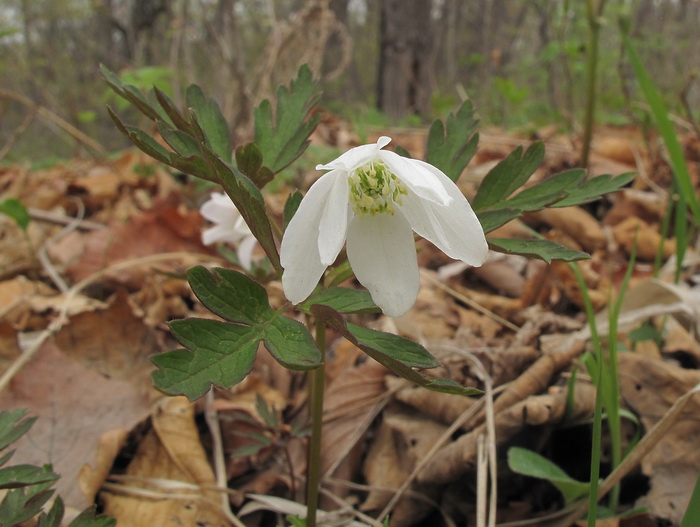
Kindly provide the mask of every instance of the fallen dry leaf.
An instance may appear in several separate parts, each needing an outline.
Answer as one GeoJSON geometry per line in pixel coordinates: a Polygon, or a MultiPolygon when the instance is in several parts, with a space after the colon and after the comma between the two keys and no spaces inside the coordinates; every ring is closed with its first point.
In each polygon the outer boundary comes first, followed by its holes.
{"type": "Polygon", "coordinates": [[[213,527],[225,527],[231,524],[220,508],[221,494],[212,488],[216,485],[213,471],[208,462],[194,420],[194,406],[183,397],[174,397],[161,400],[152,417],[152,428],[140,443],[134,458],[127,468],[121,485],[111,485],[101,494],[105,507],[105,512],[117,519],[117,523],[137,527],[175,527],[199,525],[213,527]]]}
{"type": "MultiPolygon", "coordinates": [[[[700,427],[697,417],[700,413],[700,399],[696,396],[682,413],[681,417],[663,438],[642,461],[642,470],[650,479],[650,491],[637,501],[637,505],[647,507],[651,514],[668,520],[674,524],[680,523],[700,470],[700,450],[698,446],[700,427]]],[[[677,399],[700,382],[700,373],[696,370],[687,370],[660,360],[633,353],[622,353],[619,357],[620,383],[621,395],[624,401],[639,417],[646,431],[658,422],[677,399]]]]}
{"type": "Polygon", "coordinates": [[[53,342],[46,342],[31,361],[14,377],[8,390],[0,394],[0,410],[26,408],[29,415],[39,417],[29,433],[14,444],[16,451],[12,462],[40,465],[50,462],[56,472],[62,476],[55,487],[67,505],[81,510],[93,504],[99,481],[93,477],[81,482],[81,470],[88,465],[95,471],[106,474],[115,458],[106,459],[99,443],[106,434],[116,434],[120,437],[150,414],[150,399],[126,381],[109,378],[69,358],[53,342]]]}

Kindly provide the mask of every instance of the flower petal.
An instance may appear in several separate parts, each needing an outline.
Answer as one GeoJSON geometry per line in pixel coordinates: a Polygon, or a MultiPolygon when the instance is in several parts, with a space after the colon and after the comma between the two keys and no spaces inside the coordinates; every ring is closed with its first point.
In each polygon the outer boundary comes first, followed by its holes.
{"type": "Polygon", "coordinates": [[[252,261],[253,251],[257,241],[254,236],[247,236],[242,240],[237,249],[237,255],[239,260],[242,267],[247,270],[251,270],[252,266],[252,261]]]}
{"type": "Polygon", "coordinates": [[[230,224],[221,223],[205,230],[202,233],[202,243],[205,245],[210,245],[219,242],[226,242],[235,243],[239,241],[242,236],[234,230],[232,228],[230,224]]]}
{"type": "Polygon", "coordinates": [[[483,230],[479,221],[468,202],[455,183],[439,170],[425,162],[413,160],[422,165],[424,169],[433,173],[452,200],[449,205],[443,206],[410,193],[403,197],[404,204],[399,209],[405,216],[414,231],[421,236],[429,240],[451,258],[465,262],[473,266],[480,266],[486,258],[488,247],[483,230]]]}
{"type": "Polygon", "coordinates": [[[349,190],[347,178],[347,173],[342,169],[328,173],[338,173],[326,197],[326,201],[319,227],[318,247],[321,263],[327,266],[334,262],[343,246],[346,240],[349,211],[349,190]]]}
{"type": "Polygon", "coordinates": [[[202,204],[200,208],[200,214],[207,220],[217,223],[233,223],[239,215],[239,213],[234,204],[226,194],[216,192],[211,194],[210,199],[202,204]]]}
{"type": "Polygon", "coordinates": [[[306,299],[316,286],[327,266],[321,262],[318,236],[321,219],[327,199],[335,180],[339,175],[337,171],[326,173],[312,185],[286,229],[281,243],[280,254],[281,265],[284,269],[282,284],[285,295],[292,303],[296,304],[306,299]]]}
{"type": "Polygon", "coordinates": [[[342,169],[349,172],[375,158],[381,149],[391,141],[390,137],[382,136],[378,139],[376,144],[368,144],[355,147],[349,150],[334,160],[324,165],[317,165],[315,170],[325,170],[342,169]]]}
{"type": "Polygon", "coordinates": [[[432,201],[441,205],[448,205],[451,199],[450,195],[445,191],[444,187],[435,176],[433,171],[425,169],[427,166],[435,170],[432,166],[414,159],[405,158],[393,152],[387,151],[380,151],[378,156],[400,180],[408,186],[410,190],[422,198],[432,201]]]}
{"type": "Polygon", "coordinates": [[[409,224],[401,214],[378,214],[374,216],[356,215],[351,221],[348,229],[347,252],[349,260],[356,277],[369,291],[374,301],[386,315],[394,317],[401,316],[411,308],[417,297],[419,286],[419,277],[414,238],[409,224]]]}

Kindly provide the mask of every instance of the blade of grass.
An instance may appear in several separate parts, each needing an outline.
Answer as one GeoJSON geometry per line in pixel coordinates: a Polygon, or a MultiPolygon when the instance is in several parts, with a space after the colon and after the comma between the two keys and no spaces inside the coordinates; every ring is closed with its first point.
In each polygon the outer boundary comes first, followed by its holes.
{"type": "MultiPolygon", "coordinates": [[[[608,350],[609,360],[609,369],[604,369],[609,373],[601,379],[606,393],[605,406],[608,416],[608,422],[612,444],[611,462],[613,471],[620,463],[622,458],[621,435],[620,402],[617,338],[618,322],[622,304],[634,267],[636,259],[637,238],[636,233],[628,265],[618,293],[617,298],[609,312],[608,350]]],[[[609,506],[611,510],[616,511],[619,501],[620,486],[618,483],[611,491],[609,506]]]]}
{"type": "Polygon", "coordinates": [[[692,184],[682,148],[669,117],[661,95],[643,65],[630,39],[626,28],[621,25],[623,42],[626,52],[640,87],[650,107],[654,121],[666,147],[676,183],[678,184],[679,193],[686,201],[696,225],[700,226],[700,204],[692,184]]]}
{"type": "Polygon", "coordinates": [[[577,264],[571,262],[570,266],[576,277],[583,296],[587,316],[591,332],[591,340],[597,368],[596,391],[591,448],[590,484],[588,504],[588,527],[595,527],[598,514],[598,489],[600,473],[600,462],[602,442],[602,412],[603,394],[602,390],[603,380],[603,360],[600,341],[595,320],[595,314],[585,281],[577,264]]]}

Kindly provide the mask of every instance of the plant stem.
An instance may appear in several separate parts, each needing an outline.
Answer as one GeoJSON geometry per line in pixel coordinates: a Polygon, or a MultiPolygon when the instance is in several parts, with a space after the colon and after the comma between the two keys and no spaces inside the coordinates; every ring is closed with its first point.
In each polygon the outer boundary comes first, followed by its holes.
{"type": "Polygon", "coordinates": [[[595,314],[583,275],[575,263],[569,264],[576,277],[583,296],[587,316],[591,331],[591,342],[596,363],[596,373],[593,379],[596,386],[596,398],[595,403],[592,436],[588,515],[587,527],[595,527],[598,514],[598,491],[600,472],[600,466],[602,426],[603,386],[603,355],[600,340],[595,321],[595,314]]]}
{"type": "Polygon", "coordinates": [[[326,327],[324,323],[316,321],[316,343],[322,355],[321,365],[309,373],[309,399],[312,421],[312,427],[309,447],[307,481],[307,514],[306,523],[307,527],[315,527],[320,483],[321,440],[322,436],[325,369],[326,327]]]}
{"type": "Polygon", "coordinates": [[[587,0],[586,5],[587,9],[588,29],[587,61],[586,66],[586,100],[584,122],[584,129],[583,142],[580,162],[583,167],[587,167],[589,159],[592,136],[592,131],[595,115],[595,110],[597,90],[597,79],[598,49],[600,25],[600,17],[604,8],[605,0],[587,0]]]}

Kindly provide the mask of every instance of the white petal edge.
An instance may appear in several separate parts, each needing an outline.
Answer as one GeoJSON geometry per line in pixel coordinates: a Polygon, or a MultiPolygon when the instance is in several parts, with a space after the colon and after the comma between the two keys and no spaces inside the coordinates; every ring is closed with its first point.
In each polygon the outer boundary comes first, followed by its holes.
{"type": "Polygon", "coordinates": [[[409,224],[401,214],[392,215],[378,214],[374,216],[356,215],[351,221],[348,229],[347,250],[349,260],[355,275],[361,284],[368,289],[374,301],[387,316],[396,317],[404,314],[414,305],[419,289],[419,272],[413,235],[409,224]]]}
{"type": "Polygon", "coordinates": [[[209,200],[203,203],[200,209],[200,214],[207,220],[218,223],[223,223],[227,222],[232,223],[240,214],[233,203],[227,195],[220,193],[212,193],[209,200]]]}
{"type": "Polygon", "coordinates": [[[406,184],[410,190],[422,198],[432,201],[441,205],[447,205],[451,200],[450,195],[445,191],[444,187],[434,175],[434,171],[426,170],[424,164],[435,170],[432,166],[417,160],[405,158],[393,152],[387,151],[380,151],[378,156],[400,180],[406,184]]]}
{"type": "Polygon", "coordinates": [[[287,299],[296,304],[306,299],[311,293],[318,283],[327,266],[322,265],[318,248],[318,238],[319,226],[328,194],[338,174],[334,171],[323,175],[311,186],[285,231],[280,248],[280,258],[281,264],[284,269],[282,280],[283,289],[287,299]]]}
{"type": "Polygon", "coordinates": [[[334,160],[324,165],[320,164],[316,166],[316,170],[327,170],[342,169],[349,172],[363,165],[377,157],[379,151],[392,140],[386,136],[381,136],[376,143],[363,145],[352,148],[334,160]]]}
{"type": "Polygon", "coordinates": [[[404,205],[399,208],[415,232],[435,245],[448,256],[456,260],[460,260],[470,265],[477,267],[483,263],[488,253],[488,245],[481,225],[467,200],[454,182],[443,173],[433,166],[421,161],[415,160],[427,170],[432,172],[452,199],[451,203],[445,207],[413,195],[404,196],[404,205]]]}
{"type": "Polygon", "coordinates": [[[243,237],[233,229],[231,225],[225,224],[219,224],[207,229],[202,232],[202,243],[205,245],[211,245],[217,242],[225,242],[236,243],[243,237]]]}
{"type": "Polygon", "coordinates": [[[336,259],[345,242],[347,231],[349,212],[349,193],[347,173],[342,170],[329,172],[329,175],[338,172],[328,194],[319,225],[318,238],[318,247],[321,263],[327,266],[332,264],[336,259]]]}
{"type": "Polygon", "coordinates": [[[249,270],[252,268],[252,261],[253,251],[255,246],[257,242],[256,238],[252,236],[247,236],[242,240],[237,249],[237,255],[241,265],[244,269],[249,270]]]}

